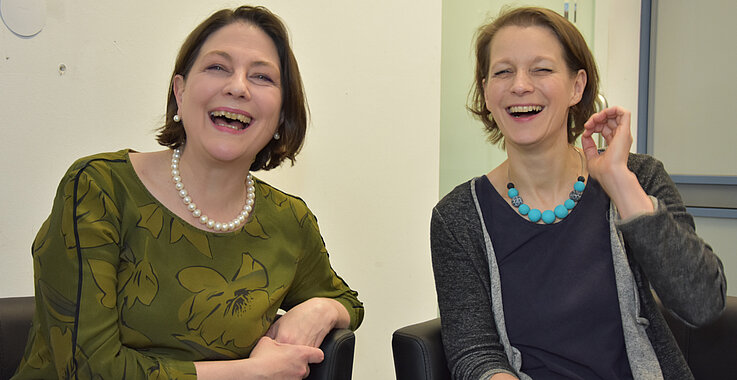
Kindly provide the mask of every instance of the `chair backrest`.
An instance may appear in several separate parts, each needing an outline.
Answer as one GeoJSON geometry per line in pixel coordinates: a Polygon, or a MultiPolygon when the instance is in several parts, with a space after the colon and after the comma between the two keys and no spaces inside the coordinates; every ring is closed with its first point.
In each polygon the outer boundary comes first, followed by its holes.
{"type": "Polygon", "coordinates": [[[32,321],[35,306],[34,297],[22,297],[0,298],[0,380],[9,379],[14,373],[18,366],[23,355],[32,321]]]}

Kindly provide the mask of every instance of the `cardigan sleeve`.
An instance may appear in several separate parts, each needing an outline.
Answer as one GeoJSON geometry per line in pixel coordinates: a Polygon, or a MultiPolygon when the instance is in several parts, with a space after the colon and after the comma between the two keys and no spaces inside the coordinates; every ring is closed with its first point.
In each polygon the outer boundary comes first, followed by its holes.
{"type": "Polygon", "coordinates": [[[726,284],[722,263],[708,244],[696,234],[693,218],[687,211],[675,185],[661,163],[652,157],[634,154],[630,158],[630,168],[636,175],[641,185],[647,194],[657,199],[658,205],[656,212],[642,215],[617,224],[624,238],[628,253],[639,263],[664,305],[684,321],[693,326],[702,326],[717,318],[725,306],[726,284]]]}
{"type": "MultiPolygon", "coordinates": [[[[500,340],[493,317],[490,296],[488,287],[489,279],[488,263],[483,255],[484,248],[463,232],[468,229],[461,220],[453,219],[453,215],[444,215],[437,206],[433,211],[431,222],[431,246],[432,260],[442,327],[442,339],[450,371],[453,379],[487,379],[496,373],[514,373],[500,340]]],[[[449,207],[450,213],[459,212],[456,207],[449,207]]]]}

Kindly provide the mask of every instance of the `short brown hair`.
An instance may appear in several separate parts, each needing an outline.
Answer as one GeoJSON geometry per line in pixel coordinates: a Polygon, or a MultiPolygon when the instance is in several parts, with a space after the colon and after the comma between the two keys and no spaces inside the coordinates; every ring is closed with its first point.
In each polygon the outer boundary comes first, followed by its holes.
{"type": "Polygon", "coordinates": [[[281,136],[280,140],[272,139],[257,155],[249,170],[267,170],[277,167],[287,158],[293,163],[302,146],[306,132],[308,110],[303,85],[297,62],[292,51],[287,30],[280,18],[262,6],[242,6],[233,10],[225,9],[216,12],[194,29],[185,40],[178,54],[170,81],[169,94],[167,103],[165,124],[158,131],[157,140],[159,144],[172,148],[182,146],[186,141],[186,134],[182,124],[173,121],[173,116],[179,111],[173,89],[174,76],[180,75],[186,78],[199,54],[201,47],[212,34],[223,27],[236,22],[241,22],[257,26],[270,37],[276,48],[280,61],[282,92],[282,105],[279,124],[277,130],[281,136]]]}
{"type": "Polygon", "coordinates": [[[570,107],[567,124],[568,143],[573,143],[584,130],[583,125],[596,110],[599,80],[597,68],[593,56],[582,35],[574,25],[557,13],[549,9],[536,7],[521,7],[502,11],[498,17],[491,22],[481,26],[476,33],[476,63],[474,84],[471,90],[468,109],[474,116],[483,122],[491,143],[495,144],[501,141],[504,148],[503,135],[487,107],[484,96],[484,81],[488,75],[490,63],[490,45],[495,34],[502,28],[508,26],[518,26],[523,27],[538,26],[545,27],[552,31],[562,46],[564,58],[569,69],[574,74],[582,69],[586,72],[587,80],[581,99],[576,105],[570,107]]]}

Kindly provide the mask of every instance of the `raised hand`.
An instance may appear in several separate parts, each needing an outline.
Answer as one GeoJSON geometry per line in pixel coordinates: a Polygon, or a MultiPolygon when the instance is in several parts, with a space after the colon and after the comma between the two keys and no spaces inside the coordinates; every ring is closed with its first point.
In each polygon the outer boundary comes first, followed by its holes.
{"type": "Polygon", "coordinates": [[[630,128],[630,112],[620,107],[610,107],[592,115],[584,125],[585,130],[582,135],[581,143],[587,162],[588,171],[594,178],[601,182],[604,177],[614,174],[618,171],[627,171],[627,160],[633,140],[630,128]],[[607,143],[607,150],[600,154],[593,138],[593,133],[600,133],[607,143]]]}
{"type": "Polygon", "coordinates": [[[633,139],[630,129],[631,113],[620,107],[610,107],[592,115],[584,125],[585,130],[582,135],[581,144],[586,158],[588,173],[598,181],[617,207],[623,219],[653,210],[653,205],[640,185],[635,175],[627,168],[627,162],[633,139]],[[604,152],[599,153],[593,138],[593,133],[600,133],[607,143],[607,148],[604,152]]]}

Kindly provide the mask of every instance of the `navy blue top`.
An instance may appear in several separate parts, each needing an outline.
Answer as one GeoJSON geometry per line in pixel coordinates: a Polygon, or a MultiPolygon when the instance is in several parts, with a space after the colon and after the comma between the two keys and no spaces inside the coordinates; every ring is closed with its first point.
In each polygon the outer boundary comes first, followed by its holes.
{"type": "Polygon", "coordinates": [[[626,354],[611,251],[608,216],[609,198],[598,183],[589,178],[582,198],[568,216],[554,224],[547,225],[532,223],[506,202],[489,181],[485,175],[475,185],[485,224],[492,241],[499,268],[505,320],[510,343],[522,353],[522,371],[535,379],[632,379],[632,374],[626,354]]]}

